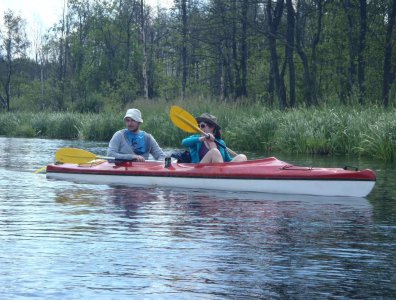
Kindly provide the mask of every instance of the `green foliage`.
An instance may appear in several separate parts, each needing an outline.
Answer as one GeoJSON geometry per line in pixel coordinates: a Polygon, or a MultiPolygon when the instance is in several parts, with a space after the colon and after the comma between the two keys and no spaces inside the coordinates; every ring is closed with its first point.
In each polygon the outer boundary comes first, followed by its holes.
{"type": "Polygon", "coordinates": [[[8,136],[12,136],[15,135],[14,131],[18,126],[20,122],[18,116],[14,114],[10,113],[0,113],[0,135],[8,136]]]}
{"type": "Polygon", "coordinates": [[[88,114],[82,115],[81,121],[78,127],[78,135],[79,139],[86,140],[105,141],[109,141],[114,133],[124,127],[121,114],[107,113],[109,114],[88,114]]]}
{"type": "MultiPolygon", "coordinates": [[[[42,112],[39,113],[30,113],[29,116],[32,127],[36,130],[37,136],[46,137],[51,137],[51,133],[53,129],[54,123],[55,121],[56,123],[56,118],[52,116],[56,115],[42,112]]],[[[56,134],[52,134],[55,138],[56,138],[56,134]]]]}
{"type": "Polygon", "coordinates": [[[19,126],[18,130],[15,131],[15,135],[13,136],[22,137],[29,137],[27,138],[35,137],[37,136],[37,132],[35,130],[32,126],[33,125],[24,123],[19,126]]]}
{"type": "Polygon", "coordinates": [[[169,114],[165,111],[157,114],[144,114],[145,118],[144,117],[144,122],[142,125],[142,129],[148,132],[153,135],[159,144],[162,145],[171,147],[180,148],[181,140],[185,137],[184,132],[177,128],[170,122],[169,118],[169,114]]]}
{"type": "Polygon", "coordinates": [[[70,110],[82,113],[96,112],[97,113],[103,111],[105,106],[106,100],[107,98],[103,96],[100,94],[94,93],[85,98],[79,98],[79,100],[74,102],[70,103],[70,110]]]}
{"type": "MultiPolygon", "coordinates": [[[[251,1],[209,1],[203,5],[193,1],[187,7],[187,28],[183,28],[180,3],[176,3],[173,11],[145,9],[146,43],[144,48],[141,33],[141,18],[139,4],[132,1],[68,1],[66,20],[71,20],[66,26],[59,26],[48,32],[38,56],[42,61],[12,56],[12,61],[0,60],[0,78],[6,83],[7,70],[12,70],[10,108],[14,111],[69,111],[83,113],[121,110],[129,103],[135,101],[144,95],[143,70],[143,49],[146,49],[150,97],[172,102],[180,98],[183,69],[187,72],[186,96],[196,99],[224,98],[228,101],[236,101],[236,97],[245,97],[249,106],[258,101],[271,107],[280,107],[271,79],[274,75],[266,10],[251,1]],[[182,66],[181,53],[182,48],[187,50],[186,69],[182,66]],[[254,24],[243,31],[244,24],[254,24]],[[246,86],[247,94],[239,94],[246,86]]],[[[349,7],[342,1],[321,1],[322,5],[313,1],[306,1],[294,6],[295,14],[302,26],[293,29],[302,42],[293,47],[293,58],[296,78],[295,87],[297,108],[312,105],[307,90],[311,91],[320,106],[360,104],[362,94],[366,106],[382,104],[383,65],[385,40],[391,6],[387,1],[371,1],[367,8],[369,19],[364,49],[361,49],[364,62],[364,81],[362,85],[358,84],[360,18],[359,3],[352,1],[349,7]],[[303,61],[302,50],[305,54],[306,65],[303,61]]],[[[276,37],[276,52],[281,80],[286,90],[286,105],[290,102],[292,85],[285,53],[289,46],[286,40],[288,11],[284,8],[276,37]]],[[[395,82],[391,80],[389,106],[395,106],[395,82]]],[[[321,142],[313,141],[309,144],[311,148],[328,148],[323,137],[321,142]]],[[[6,89],[2,88],[0,94],[4,97],[6,89]]],[[[2,55],[6,58],[5,46],[2,55]]],[[[395,29],[391,39],[395,40],[395,29]]],[[[24,40],[21,33],[18,40],[24,40]]]]}
{"type": "MultiPolygon", "coordinates": [[[[378,107],[366,108],[351,108],[347,110],[342,107],[322,108],[318,109],[310,108],[302,108],[283,111],[279,110],[270,110],[258,103],[248,106],[243,102],[228,104],[224,102],[214,102],[213,100],[192,99],[180,103],[176,103],[195,116],[207,111],[216,116],[222,128],[223,137],[230,148],[239,151],[249,151],[264,154],[278,152],[299,153],[359,155],[376,158],[386,161],[395,161],[396,155],[396,122],[394,109],[386,111],[378,107]]],[[[39,137],[103,141],[108,142],[115,132],[126,125],[122,122],[125,110],[121,112],[91,113],[53,113],[49,112],[31,113],[20,112],[12,113],[0,113],[0,135],[13,136],[39,137]]],[[[126,105],[125,109],[135,107],[141,109],[144,121],[140,129],[152,134],[162,147],[181,148],[181,140],[191,134],[182,131],[174,126],[169,117],[170,104],[165,101],[152,101],[138,100],[126,105]]]]}
{"type": "Polygon", "coordinates": [[[382,114],[384,115],[379,115],[377,120],[368,126],[366,133],[362,134],[362,139],[360,145],[357,149],[360,154],[367,155],[371,155],[376,158],[386,161],[393,162],[396,160],[396,120],[392,114],[382,114]]]}
{"type": "Polygon", "coordinates": [[[49,138],[72,139],[76,139],[78,136],[78,127],[81,122],[81,118],[78,114],[68,113],[56,113],[54,114],[49,114],[50,122],[51,120],[51,125],[50,129],[47,129],[47,133],[49,138]]]}
{"type": "Polygon", "coordinates": [[[24,111],[37,112],[45,110],[47,111],[56,110],[58,101],[53,100],[59,98],[59,90],[54,84],[49,81],[32,81],[23,83],[19,86],[20,90],[20,96],[13,98],[12,105],[12,109],[15,111],[24,111]]]}
{"type": "Polygon", "coordinates": [[[277,132],[278,122],[278,111],[271,112],[267,111],[264,111],[260,117],[252,117],[246,114],[242,115],[238,119],[229,122],[228,130],[224,132],[224,138],[230,146],[239,148],[242,150],[249,150],[253,149],[260,152],[264,151],[266,152],[274,150],[275,144],[274,134],[277,132]]]}

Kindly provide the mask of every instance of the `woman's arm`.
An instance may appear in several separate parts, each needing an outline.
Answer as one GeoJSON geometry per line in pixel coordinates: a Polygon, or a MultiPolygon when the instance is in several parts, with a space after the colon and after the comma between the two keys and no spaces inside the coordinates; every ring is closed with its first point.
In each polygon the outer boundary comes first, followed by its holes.
{"type": "Polygon", "coordinates": [[[190,147],[198,143],[199,141],[200,143],[199,137],[200,139],[200,135],[194,135],[190,136],[182,140],[182,145],[185,147],[190,147]]]}

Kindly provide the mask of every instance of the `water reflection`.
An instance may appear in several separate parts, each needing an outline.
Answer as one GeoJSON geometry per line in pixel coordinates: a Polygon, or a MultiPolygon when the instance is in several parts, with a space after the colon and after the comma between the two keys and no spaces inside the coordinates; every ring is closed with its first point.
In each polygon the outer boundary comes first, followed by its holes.
{"type": "MultiPolygon", "coordinates": [[[[377,186],[368,199],[239,193],[98,185],[49,180],[43,175],[32,174],[32,171],[51,161],[56,148],[75,146],[100,154],[101,144],[67,141],[0,138],[0,282],[3,299],[14,299],[33,297],[40,299],[168,299],[319,299],[323,298],[364,299],[394,299],[396,294],[395,279],[396,216],[395,184],[392,180],[396,175],[394,166],[367,161],[347,162],[360,168],[369,166],[378,172],[377,186]]],[[[307,165],[340,165],[335,161],[328,162],[326,158],[307,158],[307,165]]],[[[304,164],[304,158],[281,158],[292,163],[304,164]]]]}
{"type": "MultiPolygon", "coordinates": [[[[199,294],[243,295],[247,297],[255,297],[291,295],[317,295],[317,290],[340,290],[348,296],[348,289],[358,282],[364,282],[367,275],[361,271],[374,261],[385,273],[390,271],[382,264],[390,257],[374,257],[370,246],[372,221],[372,207],[366,199],[315,197],[305,196],[298,197],[274,195],[248,194],[219,193],[190,191],[176,191],[168,189],[150,188],[111,187],[100,191],[80,190],[59,193],[58,205],[94,206],[98,209],[90,212],[95,215],[100,214],[101,221],[98,225],[107,229],[96,232],[122,241],[121,234],[134,241],[137,259],[132,267],[141,269],[142,263],[150,269],[155,266],[158,281],[168,281],[173,290],[185,293],[196,290],[199,294]],[[307,283],[306,278],[317,278],[307,283]],[[97,196],[101,200],[92,202],[97,196]],[[289,284],[283,283],[287,277],[289,284]],[[128,235],[122,228],[129,230],[128,235]]],[[[127,271],[123,265],[124,272],[111,273],[112,276],[148,276],[144,273],[127,271]]]]}
{"type": "MultiPolygon", "coordinates": [[[[316,229],[322,231],[331,225],[338,225],[342,226],[342,231],[333,232],[334,228],[330,228],[336,240],[341,234],[350,235],[349,229],[358,230],[371,222],[372,214],[372,207],[367,199],[361,198],[324,197],[280,195],[253,193],[230,193],[198,191],[177,191],[170,189],[120,187],[111,187],[97,191],[91,189],[65,190],[60,190],[56,193],[55,202],[61,205],[67,205],[73,207],[67,213],[79,215],[93,213],[113,214],[119,217],[118,221],[123,222],[132,227],[136,224],[130,220],[150,222],[150,227],[154,224],[169,228],[170,232],[176,235],[187,237],[194,231],[194,235],[202,229],[207,233],[222,235],[236,236],[247,232],[251,239],[255,239],[254,233],[261,235],[266,235],[266,241],[274,239],[279,240],[279,236],[286,242],[293,243],[293,239],[301,235],[300,229],[308,223],[312,225],[308,231],[304,231],[305,238],[320,238],[320,233],[316,229]]],[[[333,237],[328,234],[327,239],[333,237]]]]}
{"type": "Polygon", "coordinates": [[[395,182],[396,174],[396,168],[391,170],[378,170],[377,173],[378,178],[375,190],[370,194],[369,198],[370,202],[373,206],[374,218],[378,223],[391,225],[396,224],[396,180],[395,182]]]}

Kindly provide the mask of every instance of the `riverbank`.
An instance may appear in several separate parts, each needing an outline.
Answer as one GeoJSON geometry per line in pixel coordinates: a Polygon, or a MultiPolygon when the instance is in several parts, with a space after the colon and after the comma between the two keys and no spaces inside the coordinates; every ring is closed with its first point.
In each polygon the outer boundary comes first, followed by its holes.
{"type": "MultiPolygon", "coordinates": [[[[396,155],[396,121],[394,109],[386,111],[379,107],[361,108],[344,107],[328,108],[301,108],[284,111],[264,107],[258,104],[245,104],[205,103],[201,102],[178,104],[194,115],[200,115],[203,111],[216,115],[222,127],[224,138],[230,148],[239,151],[250,151],[258,153],[282,152],[287,153],[303,153],[333,155],[360,155],[391,162],[395,161],[396,155]]],[[[22,112],[0,113],[0,135],[5,136],[92,140],[97,141],[108,141],[116,130],[123,128],[123,118],[124,112],[114,113],[84,114],[68,112],[42,112],[38,113],[22,112]]],[[[173,125],[169,117],[169,110],[172,104],[160,101],[158,102],[141,102],[133,104],[142,111],[144,121],[142,129],[153,134],[161,146],[180,148],[180,141],[189,134],[182,131],[173,125]]]]}

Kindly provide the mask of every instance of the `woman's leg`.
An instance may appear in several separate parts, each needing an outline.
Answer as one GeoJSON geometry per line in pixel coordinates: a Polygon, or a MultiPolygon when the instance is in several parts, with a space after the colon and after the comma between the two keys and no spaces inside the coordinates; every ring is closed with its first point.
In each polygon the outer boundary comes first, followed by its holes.
{"type": "Polygon", "coordinates": [[[238,162],[247,161],[247,159],[246,155],[242,154],[240,154],[236,156],[232,159],[232,162],[238,162]]]}
{"type": "Polygon", "coordinates": [[[200,162],[201,163],[219,163],[223,162],[223,159],[220,152],[217,148],[212,148],[214,149],[210,149],[205,155],[200,162]]]}

